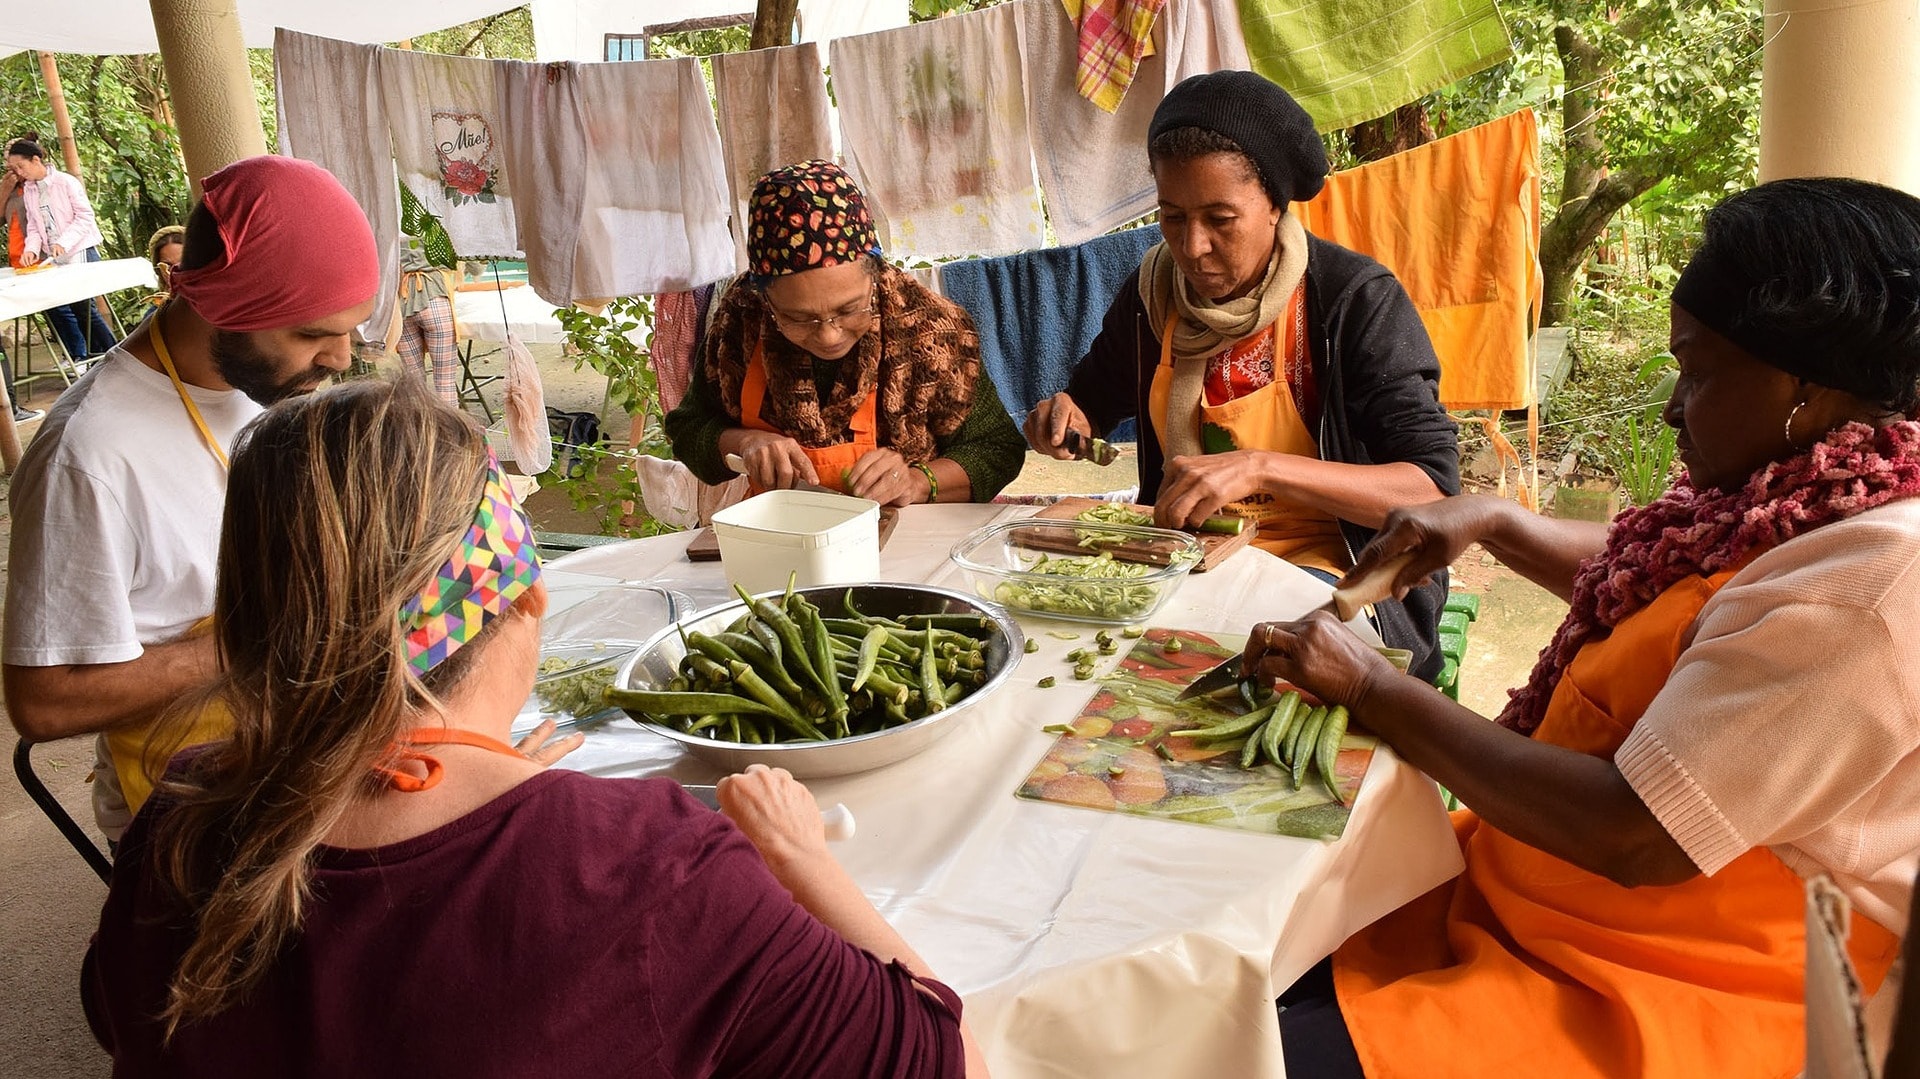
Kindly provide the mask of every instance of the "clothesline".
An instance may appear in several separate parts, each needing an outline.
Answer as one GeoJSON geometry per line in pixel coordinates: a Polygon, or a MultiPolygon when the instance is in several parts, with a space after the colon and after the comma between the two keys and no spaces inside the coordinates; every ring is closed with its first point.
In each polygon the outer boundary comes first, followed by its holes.
{"type": "MultiPolygon", "coordinates": [[[[278,66],[339,67],[340,80],[281,73],[284,149],[342,172],[358,149],[330,143],[328,128],[344,116],[368,116],[375,143],[389,143],[412,192],[446,223],[462,256],[525,256],[534,290],[554,302],[673,288],[726,273],[717,241],[752,175],[834,145],[818,51],[763,50],[715,58],[718,120],[701,81],[680,76],[677,131],[702,145],[654,138],[644,158],[673,175],[652,192],[626,191],[625,202],[604,188],[636,187],[634,162],[608,153],[599,169],[591,147],[611,144],[596,125],[658,115],[670,92],[635,88],[650,77],[649,65],[698,63],[692,60],[540,65],[411,54],[354,56],[348,43],[288,34],[302,44],[277,49],[278,66]],[[616,238],[660,254],[629,274],[594,262],[616,238]],[[598,107],[595,126],[578,115],[601,95],[624,93],[639,108],[598,107]],[[708,200],[710,172],[724,177],[730,205],[708,200]],[[583,172],[565,152],[591,143],[583,172]]],[[[836,40],[830,48],[841,146],[872,198],[889,251],[905,259],[1006,253],[1091,239],[1151,210],[1151,183],[1141,150],[1153,106],[1172,84],[1190,75],[1250,63],[1236,0],[1167,0],[1151,28],[1153,50],[1136,65],[1131,85],[1112,114],[1080,97],[1085,21],[1106,15],[1118,0],[1081,4],[1077,27],[1061,0],[1015,0],[979,11],[836,40]]],[[[1311,4],[1331,35],[1348,4],[1311,4]]],[[[388,213],[381,195],[367,190],[370,217],[388,213]]],[[[1470,16],[1492,1],[1468,0],[1470,16]]],[[[655,125],[633,125],[642,142],[655,125]]]]}

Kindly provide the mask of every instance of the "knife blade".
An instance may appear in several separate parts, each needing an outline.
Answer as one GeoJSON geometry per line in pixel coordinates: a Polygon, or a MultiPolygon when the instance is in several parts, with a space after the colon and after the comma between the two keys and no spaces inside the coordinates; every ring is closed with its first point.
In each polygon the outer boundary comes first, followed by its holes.
{"type": "MultiPolygon", "coordinates": [[[[1321,611],[1332,613],[1342,622],[1349,622],[1360,614],[1365,607],[1391,596],[1393,582],[1413,559],[1413,551],[1385,560],[1364,575],[1351,576],[1341,582],[1326,602],[1299,617],[1303,619],[1321,611]]],[[[1242,677],[1241,663],[1244,656],[1236,655],[1207,670],[1177,696],[1175,700],[1185,700],[1226,688],[1240,681],[1242,677]]]]}
{"type": "Polygon", "coordinates": [[[1118,456],[1118,449],[1101,438],[1082,435],[1078,430],[1068,429],[1062,444],[1078,460],[1089,460],[1100,466],[1110,465],[1118,456]]]}
{"type": "Polygon", "coordinates": [[[1241,681],[1241,665],[1243,656],[1235,655],[1209,669],[1176,696],[1176,700],[1184,700],[1221,690],[1241,681]]]}
{"type": "MultiPolygon", "coordinates": [[[[852,839],[857,831],[854,817],[844,804],[836,803],[820,812],[826,838],[834,843],[852,839]]],[[[718,811],[719,805],[716,785],[682,784],[688,793],[713,810],[718,811]]]]}

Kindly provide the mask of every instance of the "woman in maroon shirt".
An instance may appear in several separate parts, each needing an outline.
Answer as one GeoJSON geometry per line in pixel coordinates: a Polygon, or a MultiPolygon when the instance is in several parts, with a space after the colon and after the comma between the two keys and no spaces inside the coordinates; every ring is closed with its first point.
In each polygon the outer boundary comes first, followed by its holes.
{"type": "Polygon", "coordinates": [[[721,782],[722,816],[702,807],[670,780],[611,780],[544,768],[538,752],[503,742],[534,678],[545,593],[529,530],[476,428],[413,382],[361,382],[277,405],[244,434],[232,465],[215,610],[225,674],[207,694],[232,712],[235,735],[181,760],[127,833],[83,979],[88,1017],[120,1076],[229,1075],[338,1076],[981,1076],[985,1065],[959,1018],[960,1003],[877,913],[827,851],[813,798],[784,772],[759,767],[721,782]]]}

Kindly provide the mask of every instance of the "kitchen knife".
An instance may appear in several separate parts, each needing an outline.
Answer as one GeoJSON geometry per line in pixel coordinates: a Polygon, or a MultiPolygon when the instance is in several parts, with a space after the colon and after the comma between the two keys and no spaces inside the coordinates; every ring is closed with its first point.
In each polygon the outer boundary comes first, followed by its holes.
{"type": "MultiPolygon", "coordinates": [[[[1364,575],[1350,576],[1342,581],[1325,603],[1301,616],[1305,619],[1318,611],[1330,612],[1343,622],[1351,621],[1367,606],[1391,596],[1393,582],[1412,560],[1413,551],[1385,560],[1364,575]]],[[[1178,695],[1175,700],[1184,700],[1226,688],[1240,682],[1242,656],[1236,655],[1209,669],[1178,695]]]]}
{"type": "MultiPolygon", "coordinates": [[[[723,461],[727,468],[738,474],[746,475],[748,471],[744,460],[739,454],[729,453],[724,456],[723,461]]],[[[799,490],[835,494],[843,493],[829,487],[817,484],[802,483],[795,483],[794,489],[799,490]]]]}
{"type": "Polygon", "coordinates": [[[1118,457],[1118,450],[1104,439],[1083,435],[1078,430],[1068,429],[1062,445],[1078,460],[1092,460],[1095,464],[1103,466],[1109,465],[1118,457]]]}
{"type": "MultiPolygon", "coordinates": [[[[856,823],[852,813],[842,804],[836,803],[821,812],[821,816],[827,840],[835,842],[850,840],[855,835],[856,823]]],[[[688,793],[712,809],[718,811],[717,786],[685,784],[685,788],[688,793]]]]}

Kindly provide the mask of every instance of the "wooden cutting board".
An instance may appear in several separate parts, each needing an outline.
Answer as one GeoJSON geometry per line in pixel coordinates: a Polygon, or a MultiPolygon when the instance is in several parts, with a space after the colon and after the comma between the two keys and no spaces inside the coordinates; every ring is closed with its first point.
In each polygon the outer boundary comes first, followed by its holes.
{"type": "MultiPolygon", "coordinates": [[[[1251,524],[1238,535],[1194,534],[1202,546],[1203,556],[1193,572],[1206,572],[1253,541],[1256,530],[1251,524]]],[[[1100,548],[1118,560],[1160,565],[1167,565],[1178,546],[1173,542],[1131,539],[1123,543],[1100,548]]],[[[1055,534],[1053,530],[1016,531],[1012,534],[1020,543],[1036,549],[1083,555],[1096,552],[1082,547],[1070,536],[1055,534]]],[[[1073,521],[1087,510],[1106,503],[1086,498],[1066,498],[1040,511],[1034,519],[1073,521]]],[[[1129,508],[1151,515],[1151,507],[1132,504],[1129,508]]]]}
{"type": "MultiPolygon", "coordinates": [[[[718,537],[711,527],[701,529],[699,533],[689,544],[686,550],[687,560],[691,562],[708,562],[721,560],[718,537]]],[[[878,523],[878,547],[883,551],[898,522],[899,516],[897,508],[882,507],[878,523]]]]}

